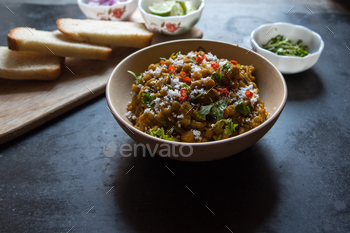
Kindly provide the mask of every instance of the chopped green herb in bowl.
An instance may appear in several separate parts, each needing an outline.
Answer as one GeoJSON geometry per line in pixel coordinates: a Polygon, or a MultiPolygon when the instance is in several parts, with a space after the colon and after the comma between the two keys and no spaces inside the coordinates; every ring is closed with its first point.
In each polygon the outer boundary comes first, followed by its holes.
{"type": "Polygon", "coordinates": [[[266,44],[262,45],[263,48],[279,55],[287,56],[291,56],[304,57],[306,56],[310,53],[307,51],[308,47],[307,45],[302,45],[303,41],[299,39],[296,43],[294,43],[288,38],[283,35],[277,35],[277,36],[270,39],[266,44]]]}
{"type": "Polygon", "coordinates": [[[293,74],[305,71],[314,65],[320,57],[324,47],[324,43],[320,35],[313,31],[301,25],[297,25],[281,22],[261,25],[251,32],[251,45],[254,51],[268,59],[282,74],[293,74]]]}

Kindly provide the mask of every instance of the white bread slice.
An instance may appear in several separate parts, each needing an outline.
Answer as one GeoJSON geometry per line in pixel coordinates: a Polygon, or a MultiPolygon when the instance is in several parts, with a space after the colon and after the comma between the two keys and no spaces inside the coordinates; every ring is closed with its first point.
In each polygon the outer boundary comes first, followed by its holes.
{"type": "Polygon", "coordinates": [[[79,19],[61,18],[56,21],[57,27],[60,31],[69,36],[73,39],[79,41],[95,44],[117,46],[123,47],[127,47],[142,48],[150,45],[152,41],[153,33],[147,30],[144,23],[133,22],[111,21],[93,20],[85,19],[83,20],[79,19]]]}
{"type": "Polygon", "coordinates": [[[89,59],[97,59],[106,60],[110,59],[112,49],[106,46],[94,45],[78,42],[65,35],[58,31],[51,32],[45,31],[36,30],[32,28],[19,27],[11,30],[8,36],[8,47],[13,50],[22,51],[36,51],[49,54],[53,54],[57,56],[67,57],[71,57],[89,59]]]}
{"type": "Polygon", "coordinates": [[[28,80],[54,80],[60,75],[61,71],[61,66],[64,61],[64,57],[58,57],[53,55],[49,55],[38,52],[24,51],[19,52],[10,50],[6,47],[2,46],[0,48],[0,77],[5,79],[28,80]]]}

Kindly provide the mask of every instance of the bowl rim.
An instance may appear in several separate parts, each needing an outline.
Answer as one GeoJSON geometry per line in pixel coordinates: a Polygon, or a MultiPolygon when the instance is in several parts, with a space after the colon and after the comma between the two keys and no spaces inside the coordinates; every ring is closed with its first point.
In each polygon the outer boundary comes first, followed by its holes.
{"type": "MultiPolygon", "coordinates": [[[[124,120],[115,110],[113,107],[110,93],[111,81],[115,75],[116,71],[121,65],[123,62],[133,56],[146,50],[165,45],[175,43],[185,43],[191,41],[202,41],[214,43],[219,43],[231,46],[235,46],[247,51],[248,52],[250,51],[264,60],[272,66],[279,75],[283,85],[284,94],[282,102],[278,107],[275,113],[269,118],[264,122],[258,126],[242,134],[224,139],[216,141],[202,142],[183,142],[169,141],[152,136],[142,131],[135,128],[134,126],[130,125],[133,129],[135,131],[144,136],[151,141],[154,140],[158,143],[168,143],[173,145],[180,146],[184,144],[194,147],[209,145],[213,145],[224,143],[228,143],[231,141],[241,139],[253,134],[261,128],[278,118],[284,108],[286,104],[288,93],[286,81],[280,71],[267,59],[261,55],[255,52],[231,43],[221,41],[205,39],[179,39],[160,43],[149,46],[139,50],[131,54],[122,60],[113,70],[108,80],[106,87],[106,98],[109,109],[113,115],[117,120],[121,122],[128,128],[129,123],[124,120]]],[[[128,129],[133,133],[131,129],[128,129]]]]}
{"type": "Polygon", "coordinates": [[[251,41],[254,45],[254,47],[258,50],[262,50],[268,54],[277,58],[280,58],[288,60],[305,60],[311,58],[309,57],[319,56],[322,52],[324,48],[324,42],[322,38],[319,34],[312,30],[304,26],[283,22],[278,22],[274,23],[266,24],[261,25],[253,30],[251,33],[251,41]],[[297,28],[302,28],[304,29],[315,36],[317,37],[320,42],[320,46],[319,47],[315,52],[309,53],[309,55],[304,57],[300,57],[286,56],[278,55],[272,52],[261,47],[254,38],[256,33],[262,29],[263,27],[270,26],[274,26],[277,25],[286,25],[297,28]]]}
{"type": "Polygon", "coordinates": [[[83,1],[85,0],[77,0],[78,5],[83,5],[89,8],[102,8],[111,7],[120,6],[129,5],[127,4],[134,2],[139,0],[128,0],[127,2],[123,2],[115,4],[110,6],[102,5],[93,6],[89,5],[88,4],[83,1]]]}
{"type": "Polygon", "coordinates": [[[160,19],[178,19],[182,19],[194,14],[195,14],[202,11],[204,7],[205,3],[205,0],[201,0],[201,4],[200,4],[199,8],[192,12],[188,14],[179,16],[160,16],[153,14],[149,13],[145,10],[143,8],[141,5],[141,4],[143,0],[138,0],[138,8],[142,14],[143,14],[160,19]]]}

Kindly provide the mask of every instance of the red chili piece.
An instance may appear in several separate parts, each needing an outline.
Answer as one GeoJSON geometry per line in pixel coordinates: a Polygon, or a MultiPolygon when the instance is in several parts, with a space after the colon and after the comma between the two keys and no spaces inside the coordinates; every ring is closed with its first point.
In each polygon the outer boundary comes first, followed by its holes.
{"type": "Polygon", "coordinates": [[[161,65],[164,65],[164,61],[162,60],[160,60],[161,65]]]}
{"type": "Polygon", "coordinates": [[[181,72],[180,75],[183,79],[188,75],[184,72],[181,72]]]}
{"type": "Polygon", "coordinates": [[[237,61],[233,60],[231,60],[231,62],[233,65],[237,65],[238,64],[237,61]]]}
{"type": "Polygon", "coordinates": [[[248,89],[245,93],[245,95],[249,98],[251,98],[253,95],[254,94],[250,91],[248,89]]]}
{"type": "Polygon", "coordinates": [[[186,77],[181,81],[184,82],[188,85],[192,84],[191,83],[191,79],[188,77],[186,77]]]}
{"type": "Polygon", "coordinates": [[[213,62],[212,64],[211,62],[211,67],[216,71],[218,71],[219,63],[217,63],[213,62]]]}
{"type": "Polygon", "coordinates": [[[180,96],[180,101],[185,101],[187,99],[188,91],[184,88],[183,87],[180,91],[181,97],[180,96]]]}
{"type": "Polygon", "coordinates": [[[168,68],[168,70],[172,72],[174,75],[176,71],[176,68],[175,67],[170,65],[168,68]]]}
{"type": "Polygon", "coordinates": [[[196,59],[196,62],[200,64],[202,63],[204,59],[208,60],[206,56],[204,56],[198,55],[196,59]]]}
{"type": "Polygon", "coordinates": [[[180,97],[180,101],[186,101],[187,97],[188,96],[182,96],[184,97],[180,97]]]}
{"type": "Polygon", "coordinates": [[[188,92],[185,88],[182,88],[180,91],[181,96],[187,96],[188,92]]]}
{"type": "Polygon", "coordinates": [[[228,92],[227,88],[224,88],[222,89],[218,87],[215,87],[216,90],[222,94],[226,96],[229,94],[229,90],[228,92]]]}

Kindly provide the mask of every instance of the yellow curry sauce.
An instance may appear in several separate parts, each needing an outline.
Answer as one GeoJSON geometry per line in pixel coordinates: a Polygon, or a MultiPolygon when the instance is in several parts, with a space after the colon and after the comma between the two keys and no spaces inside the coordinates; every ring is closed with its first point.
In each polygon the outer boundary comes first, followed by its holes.
{"type": "Polygon", "coordinates": [[[206,142],[224,139],[238,135],[256,127],[265,121],[268,113],[259,97],[259,90],[255,82],[255,78],[252,74],[254,70],[253,65],[242,65],[233,60],[230,61],[202,51],[192,51],[185,55],[179,53],[171,55],[169,59],[161,58],[159,63],[149,65],[148,70],[137,76],[131,72],[136,78],[132,90],[135,94],[127,107],[127,118],[134,123],[134,127],[153,136],[167,140],[186,142],[206,142]]]}

